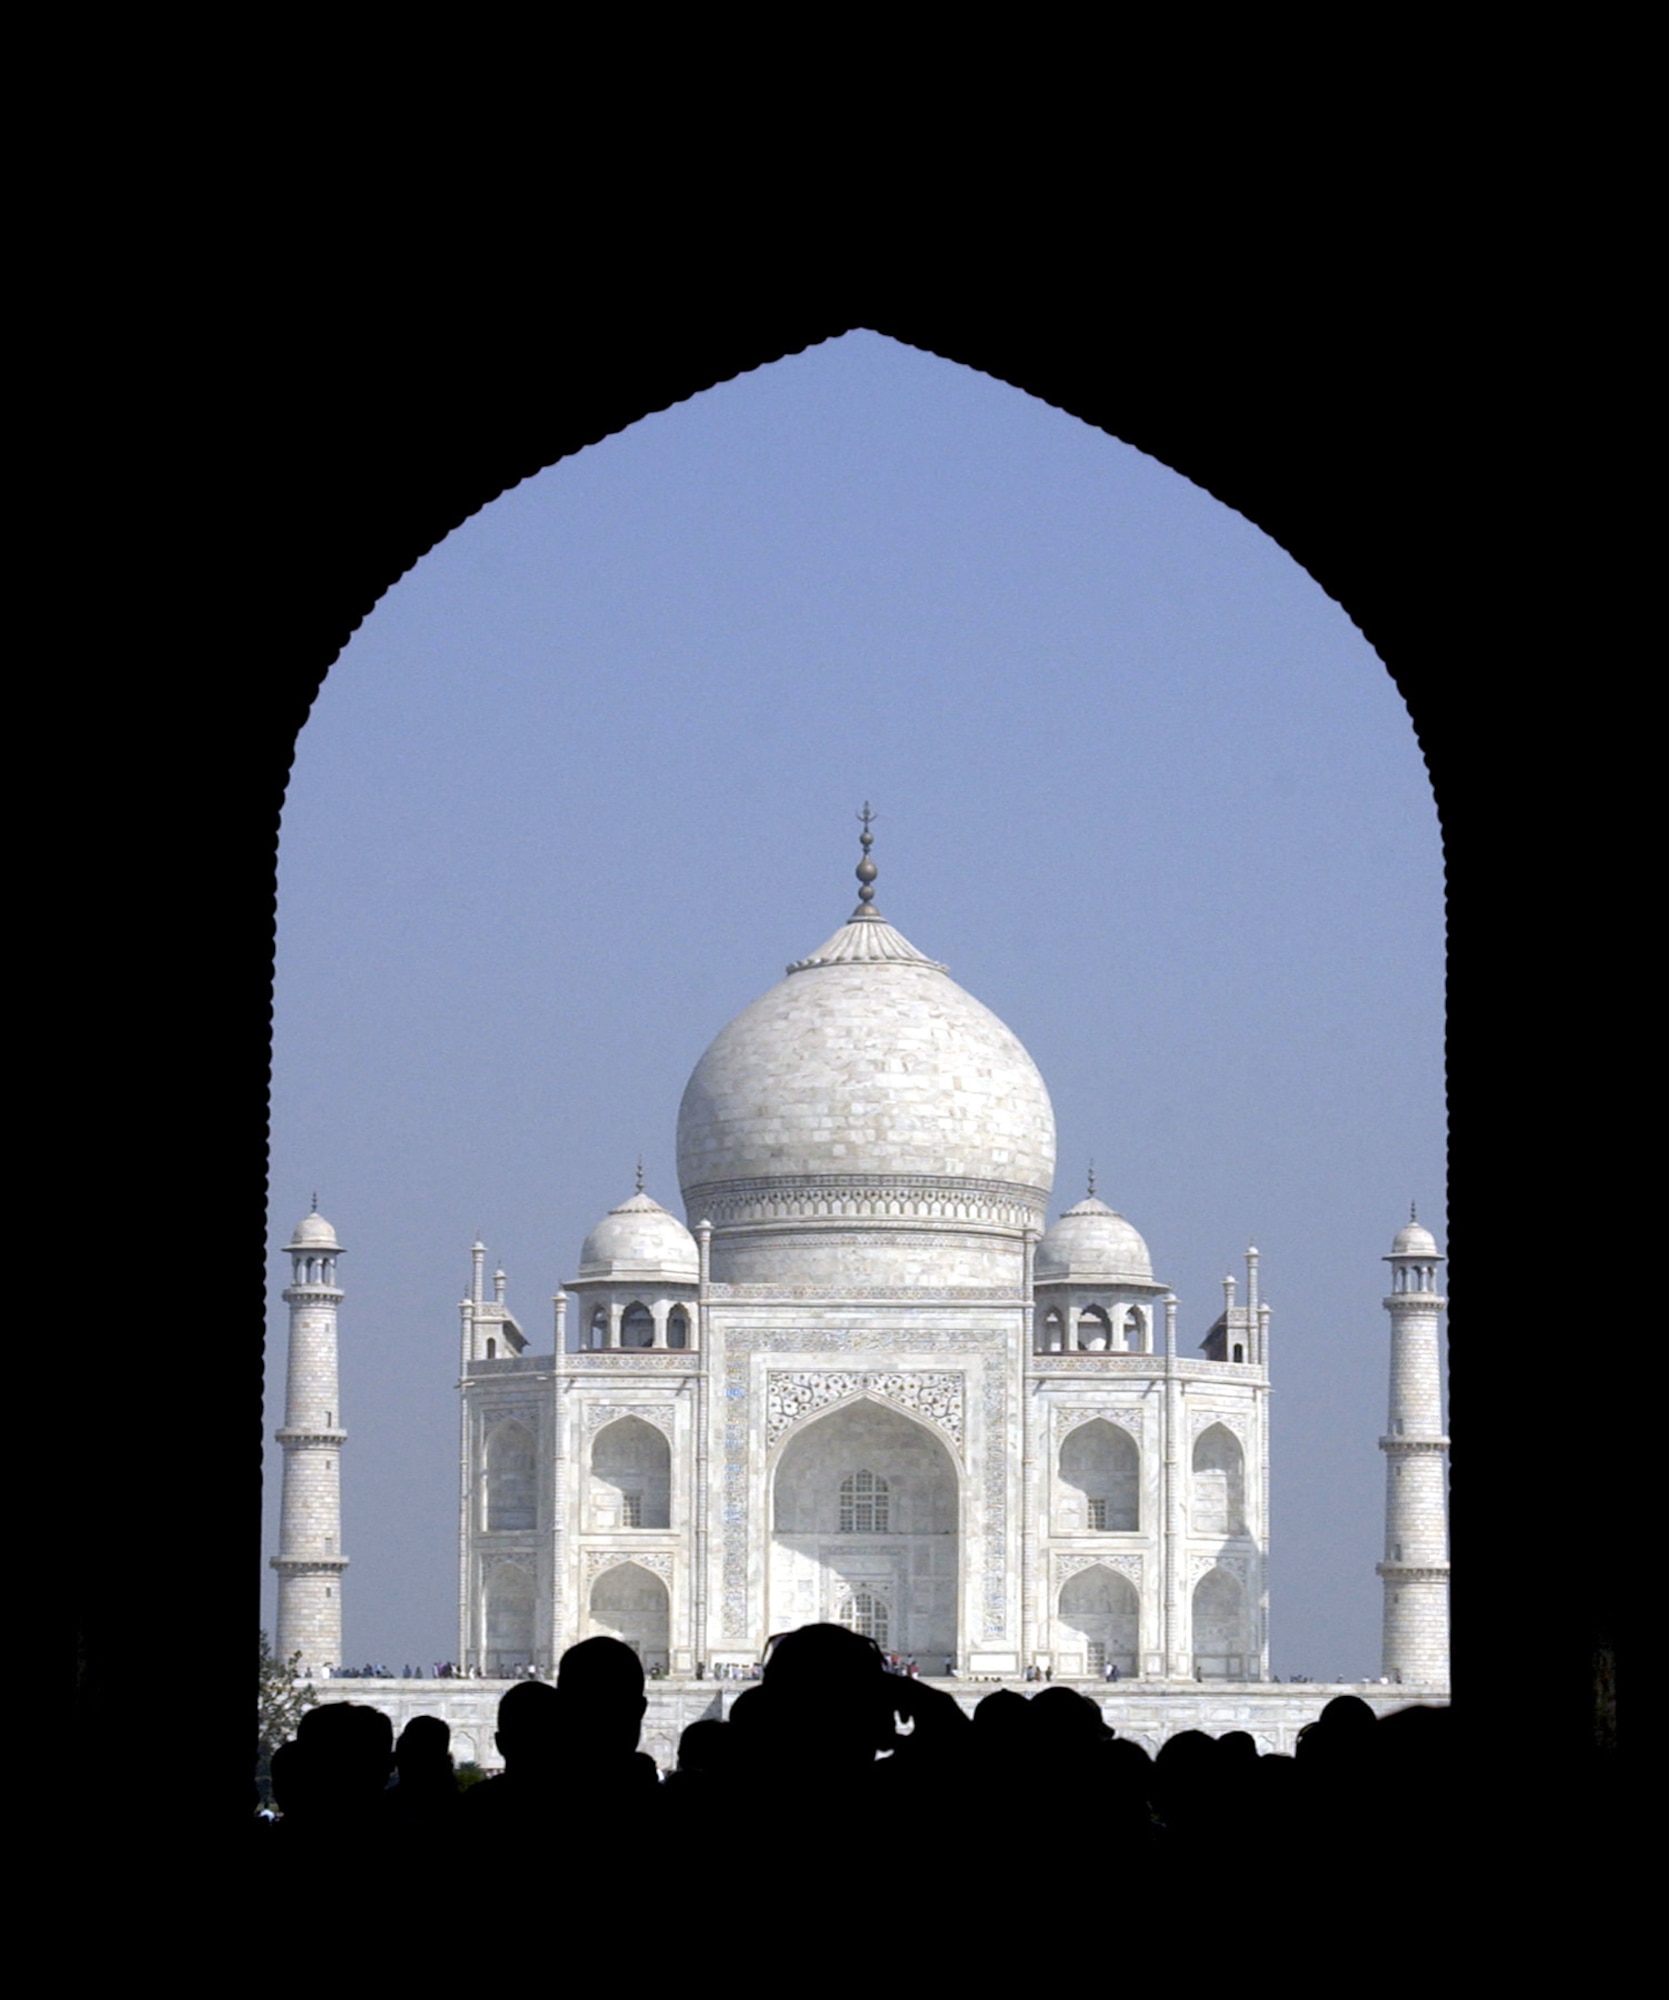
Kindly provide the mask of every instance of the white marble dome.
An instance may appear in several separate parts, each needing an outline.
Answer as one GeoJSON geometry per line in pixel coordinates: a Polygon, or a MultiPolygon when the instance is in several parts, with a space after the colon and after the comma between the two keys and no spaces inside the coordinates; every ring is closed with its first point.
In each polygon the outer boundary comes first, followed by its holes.
{"type": "Polygon", "coordinates": [[[296,1225],[289,1248],[294,1250],[313,1249],[339,1252],[340,1248],[333,1226],[314,1209],[296,1225]]]}
{"type": "Polygon", "coordinates": [[[580,1279],[660,1280],[677,1283],[696,1283],[700,1274],[696,1242],[681,1222],[640,1189],[607,1214],[588,1234],[581,1252],[579,1271],[580,1279]]]}
{"type": "Polygon", "coordinates": [[[1412,1218],[1409,1223],[1401,1228],[1394,1239],[1392,1255],[1399,1256],[1410,1255],[1415,1256],[1436,1257],[1438,1253],[1435,1239],[1429,1231],[1412,1218]]]}
{"type": "Polygon", "coordinates": [[[1042,1237],[1035,1256],[1034,1271],[1036,1282],[1121,1283],[1153,1283],[1151,1257],[1144,1240],[1128,1221],[1093,1195],[1064,1212],[1042,1237]]]}
{"type": "MultiPolygon", "coordinates": [[[[1012,1237],[1041,1223],[1053,1177],[1055,1134],[1050,1096],[1034,1063],[1012,1031],[877,915],[864,911],[721,1031],[699,1062],[684,1093],[678,1124],[678,1170],[689,1221],[713,1220],[717,1260],[723,1232],[865,1227],[869,1231],[992,1231],[1012,1237]]],[[[938,1278],[955,1281],[954,1258],[940,1261],[938,1278]]],[[[935,1272],[925,1268],[911,1282],[934,1283],[935,1272]]]]}

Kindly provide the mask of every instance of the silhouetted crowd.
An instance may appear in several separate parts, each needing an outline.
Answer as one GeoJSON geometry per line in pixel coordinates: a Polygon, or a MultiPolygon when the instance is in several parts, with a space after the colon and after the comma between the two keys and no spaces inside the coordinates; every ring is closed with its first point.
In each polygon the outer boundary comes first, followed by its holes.
{"type": "Polygon", "coordinates": [[[1381,1720],[1356,1696],[1336,1696],[1301,1734],[1295,1755],[1261,1754],[1247,1732],[1174,1734],[1154,1755],[1108,1728],[1095,1701],[1065,1685],[989,1692],[970,1718],[944,1689],[897,1671],[872,1641],[837,1626],[808,1626],[777,1640],[760,1678],[734,1698],[728,1718],[704,1717],[683,1731],[676,1769],[663,1779],[637,1745],[646,1707],[644,1671],[634,1651],[610,1638],[587,1639],[562,1656],[556,1682],[518,1681],[499,1701],[496,1738],[504,1772],[460,1789],[444,1720],[420,1716],[394,1742],[389,1719],[366,1705],[315,1706],[271,1762],[277,1819],[259,1824],[257,1869],[277,1883],[346,1853],[390,1865],[402,1879],[444,1851],[488,1865],[522,1866],[579,1842],[585,1855],[648,1869],[670,1856],[745,1855],[757,1869],[844,1880],[905,1864],[913,1884],[942,1889],[1023,1856],[1056,1880],[1108,1875],[1157,1896],[1231,1877],[1245,1888],[1265,1870],[1396,1851],[1399,1841],[1439,1865],[1452,1787],[1451,1711],[1411,1706],[1381,1720]]]}

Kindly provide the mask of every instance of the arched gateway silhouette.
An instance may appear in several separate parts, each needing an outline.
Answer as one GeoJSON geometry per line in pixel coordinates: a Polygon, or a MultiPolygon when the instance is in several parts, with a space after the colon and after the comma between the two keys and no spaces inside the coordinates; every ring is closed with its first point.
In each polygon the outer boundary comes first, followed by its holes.
{"type": "MultiPolygon", "coordinates": [[[[265,457],[240,490],[216,492],[214,509],[258,555],[253,565],[224,569],[229,596],[280,613],[252,638],[241,669],[272,692],[267,733],[247,763],[225,757],[226,788],[193,798],[194,832],[207,811],[240,851],[260,855],[272,827],[293,731],[329,658],[382,590],[458,519],[527,472],[699,387],[840,329],[840,314],[743,313],[670,341],[621,339],[619,326],[577,330],[560,356],[516,354],[494,325],[495,367],[437,339],[425,376],[425,421],[417,437],[404,388],[370,389],[353,415],[351,477],[322,443],[348,429],[341,404],[262,379],[279,460],[265,457]],[[304,526],[331,561],[311,567],[292,560],[304,526]]],[[[1310,346],[1271,338],[1229,390],[1125,324],[1123,344],[1109,347],[1098,315],[1039,299],[993,316],[977,308],[889,307],[880,317],[893,329],[955,359],[970,360],[1152,450],[1264,524],[1348,606],[1398,672],[1436,766],[1437,790],[1451,812],[1464,780],[1449,767],[1466,740],[1460,712],[1442,710],[1440,687],[1478,664],[1469,636],[1425,615],[1428,583],[1405,555],[1404,520],[1419,516],[1439,536],[1453,509],[1441,486],[1428,491],[1390,439],[1404,425],[1422,452],[1454,412],[1429,368],[1384,370],[1377,335],[1344,371],[1314,372],[1310,346]]],[[[229,1189],[211,1203],[225,1295],[255,1303],[263,1087],[265,862],[254,858],[251,925],[232,935],[200,997],[245,1034],[250,1059],[210,1114],[229,1189]]],[[[88,1605],[88,1673],[95,1686],[108,1659],[113,1699],[136,1637],[152,1630],[150,1570],[107,1559],[88,1605]]],[[[249,1420],[259,1372],[253,1356],[223,1380],[231,1417],[206,1446],[223,1492],[254,1478],[249,1420]]],[[[1491,1094],[1488,1069],[1457,1090],[1456,1130],[1464,1161],[1465,1127],[1518,1131],[1513,1100],[1491,1094]]],[[[1457,927],[1458,985],[1475,1020],[1492,1008],[1497,983],[1466,963],[1466,931],[1457,927]]],[[[185,1010],[177,1018],[181,1062],[154,1065],[175,1092],[209,1045],[185,1010]]],[[[1451,861],[1456,889],[1475,906],[1500,887],[1475,851],[1451,861]]],[[[1490,1645],[1490,1581],[1472,1575],[1473,1611],[1456,1640],[1490,1645]]],[[[1550,1642],[1557,1660],[1588,1651],[1594,1624],[1579,1608],[1550,1642]]],[[[210,617],[201,650],[204,689],[224,672],[227,647],[210,617]]],[[[1477,1485],[1459,1535],[1488,1535],[1489,1480],[1477,1485]]],[[[1512,1402],[1520,1381],[1491,1391],[1494,1422],[1521,1433],[1512,1402]]],[[[1466,1185],[1474,1236],[1490,1229],[1490,1203],[1475,1179],[1466,1185]]],[[[242,1743],[241,1701],[227,1696],[226,1743],[242,1743]]],[[[241,1588],[228,1580],[224,1627],[236,1631],[241,1588]]],[[[423,323],[401,298],[398,323],[408,344],[423,323]]],[[[108,1465],[125,1459],[113,1402],[108,1465]]],[[[1574,1560],[1564,1572],[1588,1585],[1594,1571],[1574,1560]]],[[[1508,497],[1505,473],[1485,499],[1508,497]]],[[[397,332],[392,312],[378,338],[397,332]]]]}

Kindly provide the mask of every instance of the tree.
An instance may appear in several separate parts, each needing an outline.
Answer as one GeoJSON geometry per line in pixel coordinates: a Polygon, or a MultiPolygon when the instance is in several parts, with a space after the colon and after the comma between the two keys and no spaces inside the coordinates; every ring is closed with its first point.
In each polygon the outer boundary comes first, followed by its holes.
{"type": "Polygon", "coordinates": [[[259,1634],[258,1734],[260,1764],[264,1772],[273,1750],[295,1734],[301,1715],[318,1700],[312,1685],[301,1675],[299,1650],[284,1661],[272,1651],[264,1629],[259,1634]]]}

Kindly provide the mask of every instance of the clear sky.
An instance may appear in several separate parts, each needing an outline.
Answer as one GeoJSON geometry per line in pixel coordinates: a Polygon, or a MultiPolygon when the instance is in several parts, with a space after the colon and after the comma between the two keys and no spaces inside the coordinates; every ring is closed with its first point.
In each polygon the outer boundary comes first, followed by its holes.
{"type": "MultiPolygon", "coordinates": [[[[1384,1255],[1412,1200],[1443,1241],[1443,866],[1432,794],[1401,697],[1350,619],[1259,529],[1157,462],[1000,382],[862,332],[717,387],[531,479],[463,525],[384,598],[333,670],[298,745],[282,830],[274,1067],[268,1430],[282,1420],[285,1242],[314,1190],[341,1239],[346,1657],[402,1666],[456,1651],[458,1310],[477,1228],[536,1347],[551,1347],[551,1303],[593,1222],[631,1190],[640,1153],[650,1193],[680,1214],[673,1141],[683,1083],[712,1036],[844,920],[855,900],[856,810],[874,802],[880,910],[1020,1035],[1049,1084],[1059,1128],[1055,1213],[1081,1196],[1092,1157],[1100,1193],[1145,1235],[1191,1352],[1222,1307],[1221,1281],[1256,1240],[1273,1317],[1272,1651],[1277,1674],[1377,1673],[1387,1339],[1384,1255]]],[[[277,1547],[278,1451],[269,1444],[264,1561],[277,1547]]]]}

